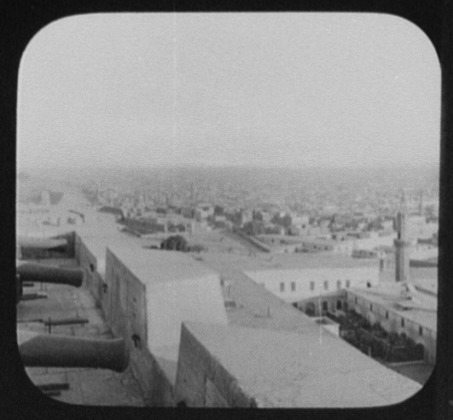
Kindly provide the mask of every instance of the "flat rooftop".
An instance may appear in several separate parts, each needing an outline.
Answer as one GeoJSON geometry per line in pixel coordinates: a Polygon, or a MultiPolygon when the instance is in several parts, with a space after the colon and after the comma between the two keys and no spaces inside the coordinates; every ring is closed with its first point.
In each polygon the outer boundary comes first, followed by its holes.
{"type": "Polygon", "coordinates": [[[419,384],[384,367],[318,326],[303,333],[297,333],[228,326],[211,325],[196,323],[185,323],[189,331],[232,376],[237,379],[239,387],[248,395],[255,398],[260,407],[357,407],[386,405],[400,402],[411,396],[421,388],[419,384]]]}
{"type": "MultiPolygon", "coordinates": [[[[433,294],[437,294],[438,282],[438,267],[409,267],[409,276],[410,280],[415,286],[428,292],[433,294]]],[[[381,279],[384,281],[395,282],[395,267],[384,270],[380,275],[381,279]]]]}
{"type": "Polygon", "coordinates": [[[281,269],[301,266],[300,262],[306,258],[299,258],[300,254],[277,255],[261,254],[242,255],[233,253],[214,253],[206,252],[197,257],[205,264],[218,272],[225,285],[223,289],[225,299],[235,301],[235,306],[226,308],[229,324],[254,328],[261,328],[291,331],[303,331],[312,328],[314,324],[313,320],[297,309],[282,300],[264,287],[251,280],[245,273],[246,270],[252,268],[264,270],[281,269]]]}
{"type": "Polygon", "coordinates": [[[376,259],[364,259],[354,258],[329,252],[324,252],[320,253],[296,253],[280,254],[258,253],[241,254],[233,253],[221,253],[214,255],[201,254],[202,256],[207,255],[207,260],[223,265],[226,264],[232,264],[236,267],[246,271],[255,271],[267,269],[302,269],[335,268],[376,267],[377,270],[380,262],[376,259]]]}
{"type": "Polygon", "coordinates": [[[105,261],[107,245],[118,245],[122,247],[132,246],[135,247],[139,247],[143,245],[139,238],[136,238],[119,231],[119,225],[117,225],[110,215],[105,215],[101,213],[91,214],[91,218],[88,219],[88,223],[74,227],[74,230],[81,239],[91,253],[96,257],[98,265],[97,271],[105,275],[105,261]]]}
{"type": "Polygon", "coordinates": [[[145,282],[164,283],[192,279],[197,279],[209,276],[218,276],[217,272],[209,268],[182,252],[161,250],[145,249],[138,246],[129,246],[125,244],[113,244],[108,243],[108,248],[137,278],[145,282]]]}
{"type": "Polygon", "coordinates": [[[403,317],[429,329],[433,331],[437,331],[437,300],[434,296],[427,295],[421,292],[416,293],[413,300],[405,299],[401,294],[401,285],[398,283],[381,283],[380,285],[367,289],[349,289],[349,291],[359,296],[364,298],[370,302],[380,305],[398,314],[403,317]],[[403,309],[399,304],[410,306],[410,309],[403,309]]]}

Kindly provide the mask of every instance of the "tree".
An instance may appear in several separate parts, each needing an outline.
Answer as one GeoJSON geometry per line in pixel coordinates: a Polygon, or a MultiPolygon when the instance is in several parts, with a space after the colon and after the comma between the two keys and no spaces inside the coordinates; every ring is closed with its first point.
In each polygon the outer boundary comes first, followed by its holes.
{"type": "Polygon", "coordinates": [[[163,241],[162,241],[161,245],[161,249],[170,250],[174,250],[179,251],[186,252],[190,249],[189,248],[187,241],[183,236],[179,235],[172,235],[174,236],[170,236],[163,241]]]}
{"type": "Polygon", "coordinates": [[[251,220],[253,221],[246,222],[241,230],[248,235],[256,235],[263,234],[265,230],[264,228],[264,224],[261,222],[257,222],[259,221],[251,220]]]}
{"type": "Polygon", "coordinates": [[[215,205],[214,210],[214,214],[217,215],[224,215],[224,209],[223,207],[219,205],[215,205]]]}
{"type": "Polygon", "coordinates": [[[287,212],[284,216],[280,216],[279,212],[278,214],[277,212],[273,217],[271,221],[273,223],[277,225],[282,226],[287,229],[288,228],[291,226],[292,222],[292,220],[291,215],[287,214],[287,212]]]}
{"type": "Polygon", "coordinates": [[[252,215],[252,220],[255,221],[263,221],[263,215],[261,211],[257,210],[253,210],[252,215]]]}

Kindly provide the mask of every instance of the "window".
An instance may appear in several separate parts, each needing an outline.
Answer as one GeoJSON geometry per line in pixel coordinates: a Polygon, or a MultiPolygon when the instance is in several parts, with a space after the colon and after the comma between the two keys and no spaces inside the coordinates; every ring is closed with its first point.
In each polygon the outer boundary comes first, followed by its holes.
{"type": "Polygon", "coordinates": [[[315,284],[312,280],[310,283],[310,291],[314,291],[315,289],[315,284]]]}
{"type": "Polygon", "coordinates": [[[350,280],[346,280],[346,288],[350,288],[350,280]]]}
{"type": "Polygon", "coordinates": [[[324,281],[324,290],[328,290],[329,286],[329,285],[328,281],[324,281]]]}
{"type": "Polygon", "coordinates": [[[422,336],[423,336],[423,327],[421,326],[419,326],[419,335],[422,336]]]}
{"type": "Polygon", "coordinates": [[[337,283],[337,290],[340,290],[342,288],[342,284],[341,280],[338,280],[337,283]]]}
{"type": "Polygon", "coordinates": [[[369,306],[370,311],[373,311],[373,306],[371,303],[369,306]]]}
{"type": "Polygon", "coordinates": [[[404,329],[405,325],[405,319],[403,318],[401,318],[401,327],[403,327],[404,329]]]}
{"type": "Polygon", "coordinates": [[[285,288],[285,285],[282,281],[280,284],[280,292],[284,292],[285,288]]]}
{"type": "Polygon", "coordinates": [[[356,297],[354,298],[355,304],[358,304],[358,298],[356,297]]]}
{"type": "Polygon", "coordinates": [[[291,291],[295,291],[296,289],[296,283],[295,282],[291,282],[291,291]]]}
{"type": "Polygon", "coordinates": [[[389,313],[387,310],[385,314],[386,319],[389,319],[389,313]]]}

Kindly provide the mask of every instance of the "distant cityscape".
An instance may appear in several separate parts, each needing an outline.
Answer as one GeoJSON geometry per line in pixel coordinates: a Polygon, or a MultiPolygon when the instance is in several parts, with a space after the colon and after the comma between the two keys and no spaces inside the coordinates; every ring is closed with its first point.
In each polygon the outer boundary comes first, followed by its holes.
{"type": "MultiPolygon", "coordinates": [[[[17,209],[18,259],[34,261],[64,261],[84,269],[84,291],[94,300],[113,336],[124,337],[130,356],[130,372],[141,391],[134,405],[251,406],[311,406],[300,391],[306,384],[289,376],[268,383],[272,369],[267,371],[243,373],[234,355],[251,346],[262,358],[270,357],[271,348],[255,347],[260,341],[271,344],[276,330],[286,334],[289,348],[309,339],[309,331],[328,331],[317,362],[323,364],[323,351],[332,358],[331,375],[340,375],[342,360],[349,360],[360,390],[356,397],[323,399],[318,406],[350,406],[380,405],[402,401],[427,380],[435,362],[439,190],[438,167],[389,167],[381,168],[340,168],[310,169],[229,167],[128,169],[32,170],[18,172],[17,209]],[[240,390],[226,387],[225,380],[210,374],[210,357],[238,381],[240,390]],[[389,390],[380,393],[360,369],[375,369],[376,381],[389,390]],[[295,396],[291,399],[279,395],[278,386],[291,389],[295,396]],[[20,237],[57,241],[39,246],[20,237]],[[205,372],[203,392],[194,369],[205,372]],[[193,361],[201,348],[208,352],[201,360],[193,361]],[[238,348],[233,348],[243,333],[247,336],[238,348]],[[158,368],[146,361],[142,353],[150,356],[158,368]]],[[[39,383],[48,375],[30,366],[27,373],[39,383]]],[[[289,354],[274,362],[284,366],[296,363],[289,354]]],[[[48,298],[59,293],[59,286],[51,285],[48,298]]],[[[340,383],[332,383],[320,393],[326,395],[340,383]]],[[[85,404],[90,397],[78,397],[85,404]]],[[[74,383],[83,380],[75,375],[74,383]]],[[[68,394],[66,402],[75,399],[68,394]]],[[[110,403],[106,395],[102,403],[110,403]]]]}
{"type": "MultiPolygon", "coordinates": [[[[148,170],[108,169],[57,172],[59,181],[63,178],[68,185],[77,185],[91,205],[117,208],[122,212],[124,219],[137,220],[148,220],[151,227],[153,218],[162,220],[165,214],[180,215],[184,218],[205,221],[204,225],[214,227],[216,222],[225,221],[228,226],[241,226],[250,221],[263,222],[255,227],[260,232],[281,232],[287,235],[327,233],[325,226],[330,233],[343,230],[383,230],[386,220],[393,220],[400,205],[403,192],[410,213],[416,213],[425,217],[428,223],[437,221],[438,201],[438,172],[436,167],[408,168],[340,169],[302,170],[283,168],[225,168],[160,168],[148,170]]],[[[30,193],[29,189],[19,188],[19,203],[27,199],[38,203],[41,198],[39,188],[30,193]]],[[[43,182],[55,183],[55,172],[41,171],[43,182]]],[[[18,180],[27,178],[27,173],[21,173],[18,180]]]]}

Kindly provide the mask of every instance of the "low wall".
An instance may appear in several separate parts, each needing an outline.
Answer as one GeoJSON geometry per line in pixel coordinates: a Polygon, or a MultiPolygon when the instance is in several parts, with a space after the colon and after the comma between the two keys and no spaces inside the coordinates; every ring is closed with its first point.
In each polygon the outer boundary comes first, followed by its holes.
{"type": "Polygon", "coordinates": [[[134,378],[136,378],[144,395],[145,403],[147,406],[160,407],[171,407],[175,406],[174,388],[166,376],[153,356],[146,347],[139,345],[138,348],[134,348],[130,350],[130,365],[134,378]]]}
{"type": "Polygon", "coordinates": [[[234,231],[233,229],[233,233],[239,236],[243,239],[247,241],[262,251],[267,253],[271,252],[271,249],[266,245],[254,237],[246,234],[242,232],[239,230],[235,229],[234,231]]]}
{"type": "Polygon", "coordinates": [[[75,233],[74,246],[74,250],[75,257],[79,265],[84,271],[84,287],[88,289],[94,298],[97,306],[105,310],[103,303],[104,295],[105,294],[103,288],[104,280],[101,274],[97,271],[98,265],[97,259],[94,255],[88,248],[81,238],[75,233]]]}
{"type": "Polygon", "coordinates": [[[236,380],[209,352],[191,333],[185,324],[182,324],[181,337],[175,392],[176,404],[183,402],[190,407],[257,407],[256,401],[245,393],[238,385],[236,380]]]}

